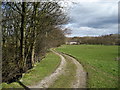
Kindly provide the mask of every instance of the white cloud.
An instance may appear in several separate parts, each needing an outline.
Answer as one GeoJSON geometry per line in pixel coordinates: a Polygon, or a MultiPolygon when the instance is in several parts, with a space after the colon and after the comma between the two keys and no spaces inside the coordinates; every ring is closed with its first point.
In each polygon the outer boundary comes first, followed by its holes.
{"type": "Polygon", "coordinates": [[[72,31],[72,35],[70,35],[67,37],[80,36],[80,37],[87,36],[97,36],[109,34],[113,33],[117,33],[117,30],[114,31],[114,32],[110,29],[101,28],[97,28],[85,27],[82,27],[78,28],[74,28],[73,27],[74,31],[72,31]]]}
{"type": "Polygon", "coordinates": [[[67,0],[67,1],[76,2],[118,2],[120,0],[73,0],[75,1],[71,0],[67,0]]]}

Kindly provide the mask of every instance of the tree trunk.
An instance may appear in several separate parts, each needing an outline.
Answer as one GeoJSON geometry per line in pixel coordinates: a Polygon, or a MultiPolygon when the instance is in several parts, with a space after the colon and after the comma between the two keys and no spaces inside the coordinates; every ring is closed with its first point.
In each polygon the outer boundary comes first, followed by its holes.
{"type": "Polygon", "coordinates": [[[34,40],[32,47],[32,57],[31,58],[32,62],[32,66],[34,66],[35,60],[34,62],[35,50],[35,42],[34,40]]]}
{"type": "MultiPolygon", "coordinates": [[[[32,51],[32,57],[31,58],[32,62],[32,66],[34,66],[35,60],[34,61],[35,53],[35,46],[37,35],[37,30],[36,32],[37,29],[34,25],[33,38],[32,51]]],[[[35,3],[34,4],[34,12],[35,18],[34,16],[35,20],[34,18],[34,24],[37,24],[38,23],[36,19],[37,15],[38,16],[37,14],[38,10],[37,12],[38,3],[39,2],[35,3]]]]}
{"type": "Polygon", "coordinates": [[[25,57],[25,40],[24,42],[25,38],[25,19],[26,9],[25,11],[26,2],[22,2],[22,8],[21,21],[21,29],[20,27],[21,31],[21,36],[20,45],[21,53],[20,51],[21,56],[20,67],[21,72],[24,72],[25,70],[25,62],[26,64],[25,57]]]}

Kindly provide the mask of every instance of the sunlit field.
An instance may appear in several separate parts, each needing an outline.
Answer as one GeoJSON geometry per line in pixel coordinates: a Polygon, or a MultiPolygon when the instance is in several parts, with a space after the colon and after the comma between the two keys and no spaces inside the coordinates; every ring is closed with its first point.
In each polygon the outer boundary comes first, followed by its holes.
{"type": "Polygon", "coordinates": [[[77,59],[84,67],[86,71],[87,73],[88,71],[87,86],[89,88],[114,88],[118,87],[118,59],[117,61],[118,53],[118,46],[112,46],[96,45],[64,45],[60,47],[55,50],[66,53],[71,55],[77,59]]]}

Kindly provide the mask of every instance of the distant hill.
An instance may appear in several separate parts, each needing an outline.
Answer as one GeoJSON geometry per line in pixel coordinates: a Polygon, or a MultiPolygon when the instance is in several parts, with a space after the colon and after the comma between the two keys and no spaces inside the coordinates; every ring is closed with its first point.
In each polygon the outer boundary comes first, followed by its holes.
{"type": "Polygon", "coordinates": [[[78,42],[75,44],[95,44],[108,45],[120,45],[120,41],[119,43],[120,39],[120,34],[112,34],[108,35],[105,35],[97,37],[72,37],[68,38],[67,36],[66,41],[67,43],[72,42],[78,42]]]}

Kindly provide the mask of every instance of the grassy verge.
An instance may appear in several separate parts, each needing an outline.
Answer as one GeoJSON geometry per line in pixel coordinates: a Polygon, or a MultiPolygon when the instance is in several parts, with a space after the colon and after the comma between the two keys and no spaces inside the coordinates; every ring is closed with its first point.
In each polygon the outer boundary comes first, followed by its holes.
{"type": "Polygon", "coordinates": [[[79,60],[79,62],[81,62],[84,66],[84,67],[88,73],[88,88],[114,88],[118,87],[118,61],[114,59],[117,57],[118,57],[118,46],[112,46],[96,45],[63,45],[63,46],[56,49],[57,50],[61,52],[67,53],[73,56],[79,60]]]}
{"type": "MultiPolygon", "coordinates": [[[[50,53],[48,53],[44,59],[39,63],[35,64],[37,65],[27,73],[25,73],[21,80],[22,83],[27,86],[36,84],[38,82],[44,78],[45,77],[49,75],[57,68],[60,63],[60,57],[55,54],[54,55],[51,51],[50,53]]],[[[3,83],[3,88],[15,88],[22,87],[17,83],[16,82],[9,84],[3,83]]]]}
{"type": "Polygon", "coordinates": [[[76,78],[75,79],[76,71],[77,67],[76,66],[73,62],[66,57],[65,56],[67,63],[67,65],[64,73],[61,75],[59,77],[54,83],[51,87],[50,85],[50,88],[71,88],[72,83],[76,78]]]}

